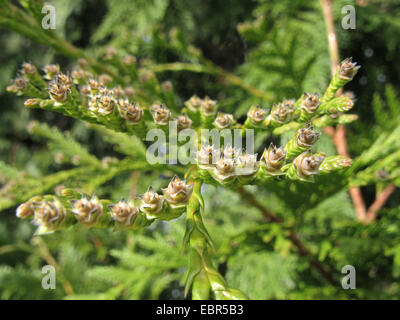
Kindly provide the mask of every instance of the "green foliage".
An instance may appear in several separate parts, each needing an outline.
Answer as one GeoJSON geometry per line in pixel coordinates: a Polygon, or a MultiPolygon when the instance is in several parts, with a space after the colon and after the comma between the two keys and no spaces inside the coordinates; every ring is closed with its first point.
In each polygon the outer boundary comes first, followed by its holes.
{"type": "MultiPolygon", "coordinates": [[[[58,62],[64,70],[78,70],[76,59],[84,58],[91,74],[111,76],[110,88],[135,92],[128,98],[143,106],[145,127],[155,126],[149,109],[155,102],[164,101],[176,117],[182,106],[192,94],[217,98],[219,111],[235,115],[235,128],[256,128],[256,148],[260,156],[270,143],[289,147],[294,159],[305,149],[292,139],[307,120],[298,105],[293,121],[277,125],[274,119],[255,125],[245,116],[252,104],[270,110],[274,104],[289,98],[299,99],[304,92],[324,92],[330,81],[330,65],[324,21],[319,1],[234,1],[227,7],[225,1],[205,1],[189,4],[184,0],[124,1],[73,1],[67,5],[62,1],[51,1],[57,10],[57,29],[53,33],[40,28],[41,15],[31,1],[12,2],[0,0],[0,37],[5,46],[0,55],[0,105],[2,114],[0,127],[0,299],[184,299],[185,282],[193,283],[192,298],[246,297],[238,289],[253,299],[393,299],[400,295],[399,199],[397,190],[368,226],[359,222],[347,188],[360,185],[368,206],[389,184],[400,185],[400,123],[397,63],[399,26],[395,1],[369,1],[365,7],[348,1],[334,1],[334,18],[342,56],[351,56],[363,66],[358,75],[345,89],[353,91],[354,111],[359,117],[338,118],[320,114],[312,120],[316,130],[346,122],[349,151],[354,159],[351,168],[315,176],[315,183],[304,183],[291,162],[273,179],[270,171],[264,171],[253,180],[241,177],[229,182],[205,169],[199,176],[212,184],[203,184],[184,206],[188,216],[169,222],[159,221],[142,230],[149,221],[145,218],[132,224],[139,230],[120,230],[117,222],[110,223],[116,231],[99,225],[65,224],[63,230],[42,237],[32,236],[34,229],[25,221],[16,221],[14,214],[17,205],[38,195],[45,201],[59,199],[72,218],[70,199],[94,193],[98,195],[108,215],[113,212],[106,205],[145,193],[150,185],[156,190],[166,187],[175,173],[182,178],[186,171],[191,182],[200,181],[195,168],[187,172],[183,166],[162,165],[150,166],[146,161],[146,148],[140,128],[125,125],[115,112],[108,118],[86,113],[87,101],[73,91],[72,100],[62,107],[48,102],[46,90],[40,92],[41,108],[28,110],[21,99],[4,91],[24,61],[40,66],[58,62]],[[357,12],[357,30],[340,29],[341,9],[344,4],[355,4],[357,12]],[[347,291],[340,287],[341,268],[348,264],[356,266],[358,289],[347,291]],[[42,290],[41,266],[56,262],[57,290],[42,290]],[[128,54],[136,57],[133,67],[127,68],[122,61],[128,54]],[[314,267],[317,262],[328,273],[328,277],[314,267]],[[189,248],[183,254],[181,247],[183,238],[189,248]],[[211,236],[215,252],[210,250],[211,236]]],[[[322,152],[335,164],[341,165],[331,136],[322,131],[319,140],[311,147],[322,152]]],[[[330,113],[344,106],[335,100],[321,108],[330,113]]],[[[198,115],[209,125],[215,120],[198,115]]]]}

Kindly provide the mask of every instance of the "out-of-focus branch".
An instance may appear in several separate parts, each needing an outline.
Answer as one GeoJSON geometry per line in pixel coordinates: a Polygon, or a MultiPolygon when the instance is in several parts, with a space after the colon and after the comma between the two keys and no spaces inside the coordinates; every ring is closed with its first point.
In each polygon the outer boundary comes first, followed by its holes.
{"type": "MultiPolygon", "coordinates": [[[[339,62],[339,49],[334,24],[334,20],[332,6],[332,0],[319,0],[322,8],[325,23],[328,40],[331,63],[331,71],[333,77],[339,62]]],[[[343,125],[337,125],[336,130],[332,127],[328,127],[324,129],[324,132],[331,136],[339,154],[349,157],[346,134],[346,127],[343,125]]],[[[357,217],[358,221],[367,221],[367,212],[360,188],[356,187],[352,187],[349,191],[357,217]]],[[[341,94],[341,90],[339,90],[337,94],[341,94]]]]}
{"type": "Polygon", "coordinates": [[[40,237],[36,237],[31,240],[33,244],[38,246],[40,252],[42,257],[48,264],[53,266],[57,272],[61,283],[63,287],[65,292],[69,295],[75,294],[74,293],[74,291],[70,283],[65,277],[62,271],[62,269],[58,264],[55,259],[51,254],[46,244],[42,238],[40,237]]]}
{"type": "Polygon", "coordinates": [[[328,40],[330,57],[331,61],[331,72],[333,76],[336,71],[337,66],[339,62],[339,50],[338,45],[337,38],[334,26],[334,21],[332,7],[332,0],[320,0],[320,2],[323,12],[326,29],[328,40]]]}
{"type": "Polygon", "coordinates": [[[208,60],[203,59],[207,63],[205,64],[184,63],[178,62],[162,64],[158,64],[150,67],[151,70],[156,73],[168,71],[188,71],[198,73],[203,73],[210,74],[223,79],[226,83],[240,87],[248,92],[254,96],[262,99],[266,101],[273,102],[273,97],[264,93],[260,90],[248,83],[244,81],[238,76],[229,72],[222,68],[216,65],[212,62],[208,60]]]}
{"type": "Polygon", "coordinates": [[[376,212],[380,210],[386,202],[392,193],[395,191],[396,187],[394,184],[391,184],[385,188],[376,198],[372,205],[369,208],[367,213],[366,222],[368,223],[376,219],[376,212]]]}
{"type": "MultiPolygon", "coordinates": [[[[310,262],[313,267],[321,274],[324,279],[332,285],[336,285],[337,284],[327,269],[322,265],[318,259],[314,258],[310,250],[306,247],[297,234],[294,230],[290,230],[288,238],[297,248],[300,255],[306,257],[310,258],[310,262]]],[[[279,223],[284,223],[283,219],[277,216],[271,212],[261,204],[257,200],[252,194],[248,192],[242,187],[238,188],[238,192],[243,200],[258,209],[266,219],[270,222],[279,223]]]]}

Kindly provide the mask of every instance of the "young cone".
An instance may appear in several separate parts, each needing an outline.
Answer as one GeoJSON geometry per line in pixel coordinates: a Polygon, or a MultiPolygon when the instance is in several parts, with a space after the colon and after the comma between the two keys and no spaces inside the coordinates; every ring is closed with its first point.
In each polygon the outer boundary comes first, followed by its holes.
{"type": "Polygon", "coordinates": [[[292,164],[287,165],[286,172],[288,178],[292,180],[298,180],[308,182],[314,182],[314,176],[319,174],[319,168],[322,162],[325,158],[325,155],[322,153],[318,153],[314,155],[312,154],[311,150],[307,150],[295,158],[292,164]]]}
{"type": "Polygon", "coordinates": [[[336,72],[329,85],[321,101],[325,103],[335,98],[337,91],[354,78],[361,66],[358,66],[356,62],[352,62],[352,58],[347,58],[342,61],[338,67],[336,72]]]}
{"type": "Polygon", "coordinates": [[[288,162],[298,155],[307,150],[311,148],[318,139],[320,135],[320,133],[314,130],[313,126],[309,122],[307,125],[297,131],[296,135],[291,139],[289,141],[286,145],[284,149],[286,153],[286,161],[288,162]]]}

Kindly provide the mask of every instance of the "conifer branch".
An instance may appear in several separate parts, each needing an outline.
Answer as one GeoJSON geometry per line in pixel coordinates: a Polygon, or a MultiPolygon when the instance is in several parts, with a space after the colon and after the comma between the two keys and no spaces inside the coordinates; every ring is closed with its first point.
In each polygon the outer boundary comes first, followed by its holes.
{"type": "MultiPolygon", "coordinates": [[[[328,270],[319,262],[317,258],[313,257],[313,255],[310,250],[306,247],[299,237],[296,232],[289,227],[290,231],[288,237],[291,242],[296,246],[300,255],[309,258],[311,264],[321,275],[324,279],[332,285],[335,286],[338,285],[328,270]]],[[[271,212],[261,204],[259,202],[252,194],[248,192],[242,187],[237,190],[243,200],[258,209],[266,219],[270,222],[284,224],[284,220],[280,217],[271,212]]]]}
{"type": "Polygon", "coordinates": [[[223,277],[213,265],[210,250],[211,249],[215,250],[207,230],[204,225],[201,214],[204,209],[204,203],[201,194],[201,186],[202,182],[198,179],[194,179],[193,184],[193,193],[190,199],[187,207],[186,222],[186,230],[183,242],[183,248],[189,248],[191,256],[190,259],[190,265],[186,283],[185,294],[186,296],[191,286],[192,288],[192,298],[198,300],[210,299],[211,295],[217,300],[246,300],[249,298],[238,289],[230,288],[223,277]]]}

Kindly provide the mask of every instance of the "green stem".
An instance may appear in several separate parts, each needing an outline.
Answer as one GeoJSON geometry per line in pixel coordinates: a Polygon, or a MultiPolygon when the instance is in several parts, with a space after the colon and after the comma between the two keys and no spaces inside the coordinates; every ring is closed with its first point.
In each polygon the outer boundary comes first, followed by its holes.
{"type": "Polygon", "coordinates": [[[186,226],[186,232],[184,238],[184,248],[189,246],[190,252],[190,263],[185,292],[185,296],[192,285],[192,299],[209,299],[211,296],[218,300],[239,300],[248,299],[246,295],[237,289],[229,288],[223,277],[213,265],[211,257],[210,248],[213,249],[213,245],[202,220],[201,213],[204,206],[201,194],[201,180],[197,179],[193,181],[193,192],[187,207],[186,226]]]}

